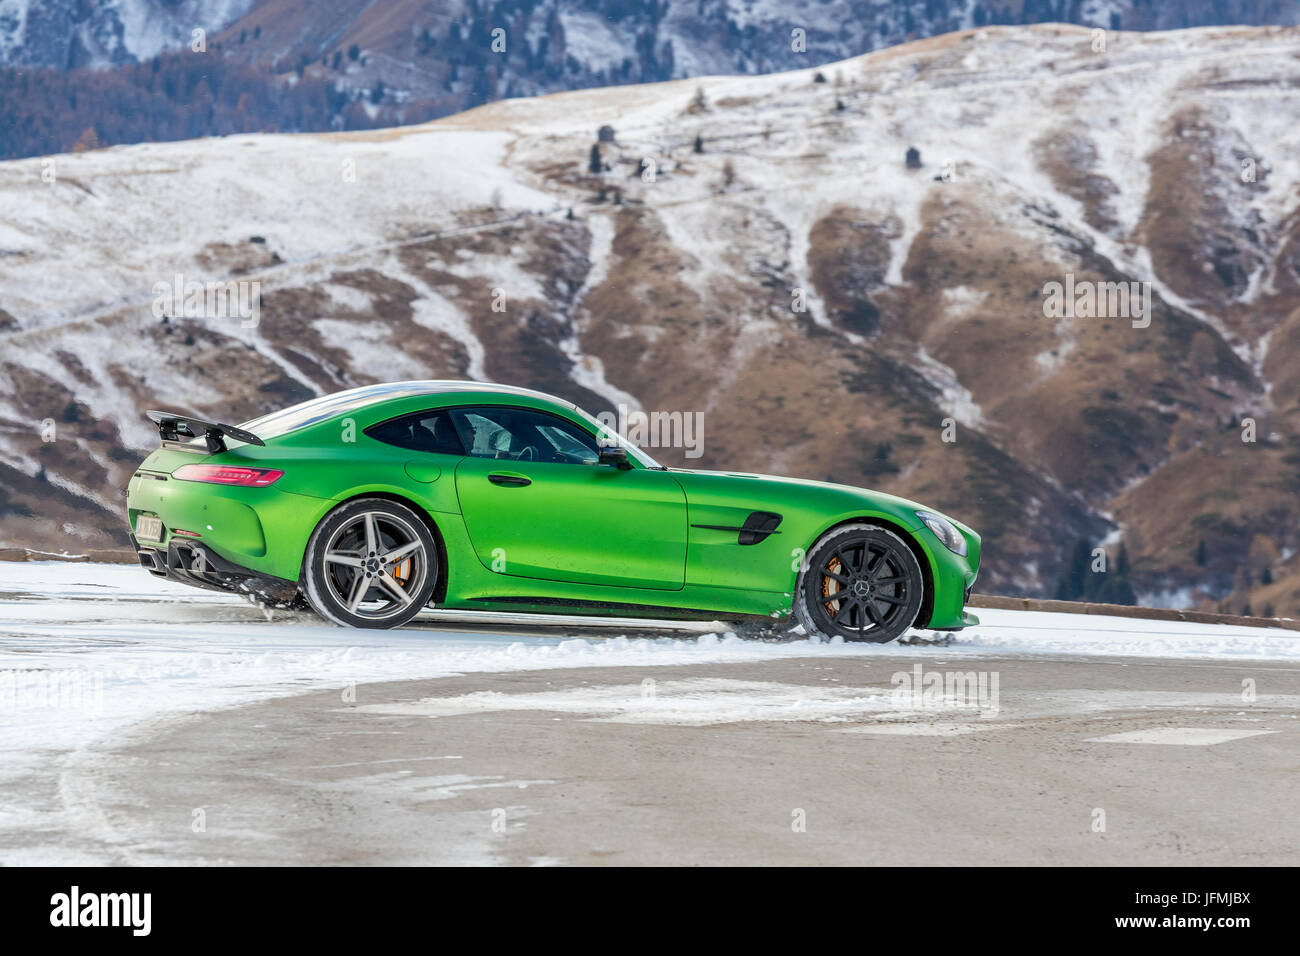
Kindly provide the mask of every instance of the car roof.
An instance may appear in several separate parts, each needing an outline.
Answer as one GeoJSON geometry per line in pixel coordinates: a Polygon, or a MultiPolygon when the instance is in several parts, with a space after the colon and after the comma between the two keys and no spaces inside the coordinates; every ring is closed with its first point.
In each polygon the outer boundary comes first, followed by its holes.
{"type": "Polygon", "coordinates": [[[573,403],[536,390],[496,383],[470,380],[413,380],[393,383],[378,383],[318,397],[303,404],[346,396],[355,399],[358,407],[375,401],[458,392],[483,392],[532,397],[553,402],[570,407],[576,407],[573,403]]]}
{"type": "Polygon", "coordinates": [[[529,398],[576,410],[577,406],[573,403],[539,391],[496,383],[456,380],[417,380],[401,382],[374,384],[316,397],[288,408],[276,411],[244,423],[241,427],[265,439],[275,437],[377,404],[406,399],[459,393],[529,398]]]}

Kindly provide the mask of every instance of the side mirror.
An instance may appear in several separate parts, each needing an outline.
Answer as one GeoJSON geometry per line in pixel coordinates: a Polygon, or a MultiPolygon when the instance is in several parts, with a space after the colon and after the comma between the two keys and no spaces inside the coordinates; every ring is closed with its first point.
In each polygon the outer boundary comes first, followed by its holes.
{"type": "Polygon", "coordinates": [[[600,446],[598,458],[598,465],[612,465],[620,469],[626,469],[632,467],[628,464],[626,449],[620,445],[600,446]]]}

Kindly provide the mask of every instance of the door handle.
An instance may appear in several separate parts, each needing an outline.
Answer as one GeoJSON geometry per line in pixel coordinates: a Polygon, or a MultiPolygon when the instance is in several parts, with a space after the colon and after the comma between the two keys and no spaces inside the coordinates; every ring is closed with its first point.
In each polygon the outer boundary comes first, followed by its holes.
{"type": "Polygon", "coordinates": [[[493,473],[488,475],[488,480],[494,484],[502,486],[525,486],[531,484],[531,479],[518,475],[493,473]]]}

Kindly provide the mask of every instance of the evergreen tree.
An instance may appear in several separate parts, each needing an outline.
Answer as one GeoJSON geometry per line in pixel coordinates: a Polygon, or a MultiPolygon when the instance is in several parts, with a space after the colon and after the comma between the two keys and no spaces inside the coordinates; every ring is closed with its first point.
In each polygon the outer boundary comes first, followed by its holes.
{"type": "Polygon", "coordinates": [[[1078,538],[1074,545],[1067,572],[1067,589],[1069,596],[1068,600],[1077,600],[1083,597],[1087,590],[1090,571],[1091,551],[1088,541],[1083,538],[1078,538]]]}
{"type": "Polygon", "coordinates": [[[1126,577],[1121,577],[1117,574],[1096,575],[1105,579],[1097,590],[1095,600],[1100,603],[1130,606],[1136,605],[1137,601],[1135,591],[1126,577]]]}

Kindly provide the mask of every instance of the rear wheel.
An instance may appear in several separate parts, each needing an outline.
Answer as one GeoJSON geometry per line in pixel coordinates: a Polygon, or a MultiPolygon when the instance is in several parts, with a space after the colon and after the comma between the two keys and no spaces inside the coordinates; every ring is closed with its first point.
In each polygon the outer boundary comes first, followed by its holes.
{"type": "Polygon", "coordinates": [[[306,549],[304,580],[307,599],[315,611],[335,623],[348,626],[374,628],[394,628],[409,622],[430,601],[440,570],[435,542],[429,529],[411,508],[391,500],[372,498],[353,501],[331,512],[314,531],[306,549]]]}
{"type": "Polygon", "coordinates": [[[794,604],[795,617],[806,630],[824,637],[840,636],[847,640],[886,643],[902,635],[915,621],[923,602],[924,580],[917,559],[906,543],[894,532],[874,525],[856,524],[839,527],[822,538],[811,550],[804,569],[799,576],[794,604]]]}

